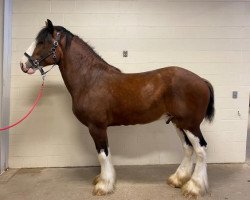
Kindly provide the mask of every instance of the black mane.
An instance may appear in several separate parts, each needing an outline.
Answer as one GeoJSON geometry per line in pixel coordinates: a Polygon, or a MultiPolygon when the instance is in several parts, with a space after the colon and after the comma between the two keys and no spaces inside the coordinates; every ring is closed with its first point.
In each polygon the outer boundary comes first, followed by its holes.
{"type": "MultiPolygon", "coordinates": [[[[66,35],[66,47],[67,49],[70,45],[73,38],[74,37],[76,36],[79,39],[83,46],[84,46],[89,50],[87,51],[91,52],[93,56],[94,55],[99,59],[109,66],[117,71],[121,72],[120,69],[117,68],[108,64],[101,56],[97,53],[96,52],[93,47],[92,47],[87,43],[79,37],[73,34],[65,28],[61,26],[54,26],[54,28],[56,31],[66,35]]],[[[41,29],[36,38],[36,42],[38,43],[41,42],[51,42],[52,40],[52,36],[48,27],[46,25],[45,27],[41,29]]]]}
{"type": "MultiPolygon", "coordinates": [[[[104,60],[94,49],[94,47],[93,47],[86,42],[81,38],[78,36],[77,37],[82,45],[86,48],[87,48],[90,53],[91,51],[91,54],[95,56],[100,60],[109,66],[109,68],[111,68],[115,70],[116,71],[121,72],[121,70],[111,65],[104,60]]],[[[102,67],[104,67],[103,65],[102,67]]]]}

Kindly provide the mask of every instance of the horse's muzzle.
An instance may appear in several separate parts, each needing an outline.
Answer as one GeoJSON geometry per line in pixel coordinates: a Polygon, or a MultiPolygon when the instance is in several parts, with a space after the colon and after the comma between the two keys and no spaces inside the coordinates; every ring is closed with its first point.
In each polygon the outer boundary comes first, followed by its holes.
{"type": "Polygon", "coordinates": [[[34,74],[36,70],[32,68],[28,68],[26,65],[21,62],[20,63],[21,70],[25,73],[32,74],[34,74]]]}

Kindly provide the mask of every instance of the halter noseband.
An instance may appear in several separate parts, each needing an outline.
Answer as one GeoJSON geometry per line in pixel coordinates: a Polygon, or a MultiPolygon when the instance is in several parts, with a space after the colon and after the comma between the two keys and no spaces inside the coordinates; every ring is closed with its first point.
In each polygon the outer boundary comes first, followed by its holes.
{"type": "Polygon", "coordinates": [[[32,58],[32,56],[28,55],[25,51],[24,55],[28,58],[28,60],[31,64],[33,69],[39,69],[40,72],[43,77],[49,70],[45,72],[44,71],[42,67],[44,66],[40,66],[40,62],[44,60],[50,56],[52,55],[52,57],[55,62],[53,65],[53,66],[57,64],[56,61],[57,61],[56,54],[56,48],[58,47],[60,39],[60,32],[57,32],[56,35],[56,39],[53,43],[53,45],[50,50],[48,54],[48,55],[45,56],[39,59],[40,60],[32,58]]]}

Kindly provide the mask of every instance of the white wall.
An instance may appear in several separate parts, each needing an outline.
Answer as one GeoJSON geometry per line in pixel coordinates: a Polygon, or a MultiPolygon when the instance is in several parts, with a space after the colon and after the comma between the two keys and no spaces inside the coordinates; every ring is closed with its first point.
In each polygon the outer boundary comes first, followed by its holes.
{"type": "MultiPolygon", "coordinates": [[[[11,121],[15,121],[26,112],[33,102],[41,82],[39,75],[29,76],[20,71],[18,62],[26,49],[35,37],[47,18],[51,19],[55,24],[64,26],[74,33],[79,35],[93,46],[105,60],[126,72],[140,72],[170,65],[176,65],[184,67],[211,81],[215,88],[216,114],[213,124],[204,123],[202,129],[208,144],[208,162],[244,162],[246,151],[247,119],[248,102],[250,83],[250,1],[196,1],[138,0],[60,1],[51,0],[23,1],[13,0],[13,44],[11,106],[11,121]],[[233,89],[239,92],[239,99],[231,99],[233,89]],[[122,58],[122,50],[128,50],[128,58],[122,58]],[[242,116],[237,116],[238,110],[242,116]]],[[[23,167],[82,166],[97,165],[97,159],[94,145],[86,127],[82,126],[74,117],[71,111],[71,99],[65,88],[58,70],[54,70],[47,78],[45,93],[38,107],[28,120],[10,132],[10,152],[9,163],[10,167],[23,167]]],[[[155,164],[178,163],[182,156],[180,143],[172,125],[166,126],[164,121],[159,121],[151,124],[123,127],[114,127],[109,129],[109,137],[114,163],[118,165],[131,164],[155,164]]]]}
{"type": "MultiPolygon", "coordinates": [[[[3,70],[3,66],[2,68],[3,62],[2,58],[3,52],[3,25],[4,9],[4,5],[3,0],[0,0],[0,10],[1,8],[0,13],[0,101],[2,98],[2,89],[3,85],[2,81],[3,73],[2,75],[3,70]]],[[[2,105],[0,102],[0,115],[2,112],[2,105]]],[[[0,124],[2,123],[2,119],[0,117],[0,124]]]]}
{"type": "MultiPolygon", "coordinates": [[[[11,30],[12,4],[12,0],[0,0],[0,10],[1,8],[0,15],[0,127],[4,127],[9,124],[10,112],[10,94],[11,60],[11,30]]],[[[9,139],[8,130],[0,132],[0,171],[2,172],[8,168],[8,161],[9,143],[9,139]]]]}
{"type": "MultiPolygon", "coordinates": [[[[2,94],[3,84],[2,79],[3,73],[2,75],[3,69],[3,62],[2,58],[3,52],[3,25],[4,7],[3,0],[0,0],[0,33],[0,116],[1,116],[2,112],[2,94]]],[[[2,154],[2,149],[3,147],[2,142],[2,138],[0,134],[0,175],[4,169],[4,160],[2,154]]],[[[0,128],[2,125],[2,118],[0,117],[0,128]]],[[[1,131],[0,133],[1,135],[1,131]]]]}

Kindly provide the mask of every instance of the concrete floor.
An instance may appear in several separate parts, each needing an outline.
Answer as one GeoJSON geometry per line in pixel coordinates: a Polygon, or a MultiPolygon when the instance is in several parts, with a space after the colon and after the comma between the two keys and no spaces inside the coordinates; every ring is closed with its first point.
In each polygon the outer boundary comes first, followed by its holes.
{"type": "MultiPolygon", "coordinates": [[[[185,199],[181,194],[181,190],[172,188],[166,184],[166,178],[175,171],[177,165],[161,165],[159,166],[116,166],[117,176],[118,180],[116,190],[114,194],[103,197],[98,197],[92,196],[92,180],[99,171],[99,167],[65,168],[45,168],[10,170],[0,176],[0,200],[87,200],[158,200],[181,199],[185,199]]],[[[212,164],[208,165],[208,171],[211,192],[201,199],[218,200],[231,199],[250,200],[249,192],[250,188],[250,163],[245,164],[212,164]]]]}

